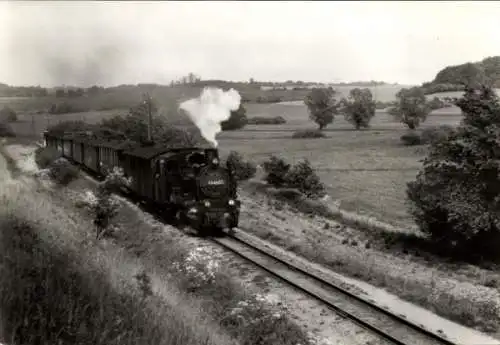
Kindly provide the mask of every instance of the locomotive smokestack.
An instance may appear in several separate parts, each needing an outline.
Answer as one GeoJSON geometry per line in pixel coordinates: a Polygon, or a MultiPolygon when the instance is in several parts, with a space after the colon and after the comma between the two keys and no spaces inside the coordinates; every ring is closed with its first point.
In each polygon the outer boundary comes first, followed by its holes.
{"type": "Polygon", "coordinates": [[[185,111],[193,122],[199,129],[203,137],[217,147],[216,135],[221,132],[221,123],[229,119],[231,112],[237,110],[240,105],[241,97],[237,91],[232,89],[226,92],[221,89],[208,87],[204,89],[198,98],[188,100],[180,104],[179,108],[185,111]]]}

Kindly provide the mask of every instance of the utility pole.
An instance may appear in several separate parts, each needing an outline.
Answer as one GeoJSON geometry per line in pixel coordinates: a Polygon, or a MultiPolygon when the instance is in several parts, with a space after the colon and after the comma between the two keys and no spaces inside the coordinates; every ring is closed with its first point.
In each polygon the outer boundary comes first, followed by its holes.
{"type": "Polygon", "coordinates": [[[152,116],[151,101],[152,101],[150,96],[149,93],[146,93],[146,100],[143,102],[147,105],[148,119],[148,140],[151,144],[152,140],[152,116]]]}

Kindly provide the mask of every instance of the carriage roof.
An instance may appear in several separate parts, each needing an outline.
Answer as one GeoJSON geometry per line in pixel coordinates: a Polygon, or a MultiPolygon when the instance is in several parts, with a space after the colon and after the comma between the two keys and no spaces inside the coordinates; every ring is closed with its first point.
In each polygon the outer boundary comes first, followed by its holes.
{"type": "Polygon", "coordinates": [[[132,150],[124,151],[124,154],[131,156],[148,160],[163,154],[176,154],[184,152],[188,153],[189,152],[212,150],[215,151],[215,148],[202,146],[196,147],[192,147],[169,145],[155,145],[151,146],[144,146],[136,148],[132,150]]]}

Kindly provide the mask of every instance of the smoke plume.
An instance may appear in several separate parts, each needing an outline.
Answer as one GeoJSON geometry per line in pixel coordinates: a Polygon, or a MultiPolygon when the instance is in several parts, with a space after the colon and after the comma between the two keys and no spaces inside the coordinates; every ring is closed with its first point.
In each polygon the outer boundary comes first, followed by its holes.
{"type": "Polygon", "coordinates": [[[203,137],[217,147],[216,135],[221,132],[221,123],[229,119],[231,112],[237,110],[240,105],[241,97],[237,91],[233,89],[227,91],[217,88],[212,88],[208,87],[203,90],[198,98],[188,100],[180,104],[180,109],[186,111],[188,115],[193,122],[199,129],[203,137]]]}

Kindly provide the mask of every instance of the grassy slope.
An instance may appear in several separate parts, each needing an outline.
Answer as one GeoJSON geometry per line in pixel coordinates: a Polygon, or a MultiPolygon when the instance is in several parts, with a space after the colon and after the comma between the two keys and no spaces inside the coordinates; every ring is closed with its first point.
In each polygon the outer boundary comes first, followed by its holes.
{"type": "Polygon", "coordinates": [[[32,180],[26,179],[22,181],[9,179],[4,158],[0,157],[1,188],[0,209],[0,249],[4,258],[0,263],[0,286],[2,326],[0,340],[11,344],[36,342],[41,344],[72,343],[107,344],[170,344],[231,343],[199,308],[173,289],[152,285],[141,284],[134,276],[145,269],[138,261],[112,246],[103,247],[95,243],[78,216],[51,202],[51,197],[32,180]]]}

